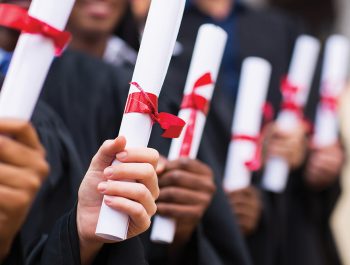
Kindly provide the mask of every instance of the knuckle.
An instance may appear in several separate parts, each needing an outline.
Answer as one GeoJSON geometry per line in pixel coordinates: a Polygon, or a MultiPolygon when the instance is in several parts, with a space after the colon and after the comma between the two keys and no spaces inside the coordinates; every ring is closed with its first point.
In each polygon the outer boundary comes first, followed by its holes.
{"type": "Polygon", "coordinates": [[[50,171],[50,167],[49,163],[45,160],[43,160],[39,163],[37,171],[38,171],[38,172],[41,177],[41,179],[45,179],[48,175],[50,171]]]}
{"type": "Polygon", "coordinates": [[[152,203],[151,208],[149,212],[150,217],[151,217],[156,214],[157,210],[157,208],[156,203],[152,203]]]}
{"type": "Polygon", "coordinates": [[[27,192],[23,192],[19,197],[18,195],[14,204],[14,210],[20,212],[22,212],[25,208],[29,207],[31,201],[31,197],[27,192]]]}
{"type": "Polygon", "coordinates": [[[146,163],[142,166],[144,167],[143,171],[144,171],[146,179],[147,178],[153,178],[155,173],[155,169],[154,168],[151,164],[147,163],[146,163]]]}
{"type": "Polygon", "coordinates": [[[158,161],[160,156],[158,151],[156,149],[150,148],[149,149],[152,162],[153,161],[158,161]]]}
{"type": "Polygon", "coordinates": [[[186,169],[188,166],[190,162],[190,159],[185,157],[181,157],[181,159],[180,157],[178,161],[179,163],[179,168],[184,169],[186,169]]]}
{"type": "Polygon", "coordinates": [[[138,205],[134,207],[133,212],[134,217],[139,220],[143,218],[144,216],[145,209],[144,208],[141,204],[136,204],[138,205]]]}
{"type": "Polygon", "coordinates": [[[149,198],[149,192],[148,190],[144,185],[140,184],[140,186],[137,193],[138,193],[138,199],[143,202],[144,201],[148,200],[149,198]]]}

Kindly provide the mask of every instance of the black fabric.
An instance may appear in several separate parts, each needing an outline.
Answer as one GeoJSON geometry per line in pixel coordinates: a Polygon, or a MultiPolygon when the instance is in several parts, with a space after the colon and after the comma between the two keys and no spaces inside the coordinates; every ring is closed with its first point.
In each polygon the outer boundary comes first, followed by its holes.
{"type": "MultiPolygon", "coordinates": [[[[82,156],[85,169],[92,156],[96,151],[99,145],[105,140],[116,136],[119,128],[124,106],[126,101],[131,73],[131,69],[127,70],[108,66],[93,58],[90,58],[80,53],[72,51],[67,51],[65,55],[57,60],[53,66],[46,82],[42,97],[46,101],[58,112],[72,133],[75,142],[79,151],[82,156]],[[82,84],[77,84],[76,76],[83,76],[82,84]]],[[[216,265],[206,257],[207,250],[197,251],[198,246],[197,242],[201,242],[202,235],[198,234],[193,239],[186,248],[180,260],[189,264],[196,264],[201,260],[208,260],[208,264],[216,265]],[[203,257],[198,257],[198,253],[202,253],[203,257]]],[[[166,154],[168,150],[168,143],[164,146],[156,126],[155,127],[154,142],[155,146],[161,153],[166,154]]],[[[166,100],[160,102],[160,111],[166,111],[174,107],[173,103],[166,100]]],[[[234,253],[239,256],[244,255],[245,251],[239,248],[232,247],[234,253]]],[[[237,263],[242,264],[249,264],[246,258],[240,258],[237,263]]],[[[239,234],[237,234],[237,242],[243,242],[239,234]]],[[[228,210],[223,210],[220,214],[226,214],[228,210]]],[[[156,260],[150,260],[150,264],[155,264],[156,260]]]]}
{"type": "MultiPolygon", "coordinates": [[[[261,190],[263,199],[264,209],[262,218],[256,233],[246,238],[250,253],[255,264],[339,264],[329,227],[328,222],[332,206],[339,193],[338,183],[323,193],[314,194],[305,188],[303,177],[303,168],[291,173],[288,191],[282,196],[269,193],[261,190]]],[[[288,70],[291,56],[297,36],[302,33],[302,25],[296,25],[293,19],[275,10],[265,10],[255,11],[248,9],[241,5],[236,5],[237,29],[239,64],[247,57],[255,56],[267,59],[272,65],[272,75],[269,90],[268,98],[277,113],[280,106],[281,95],[279,91],[280,82],[288,70]]],[[[213,168],[219,180],[223,175],[228,146],[231,138],[231,124],[236,98],[228,97],[221,89],[223,83],[219,75],[211,107],[199,152],[199,157],[213,168]]],[[[177,112],[180,103],[193,49],[197,31],[200,25],[206,22],[206,18],[194,9],[189,9],[185,14],[179,36],[178,41],[182,47],[182,54],[173,57],[166,81],[161,95],[160,102],[171,108],[173,112],[177,112]]],[[[318,101],[318,82],[314,82],[308,105],[305,110],[307,118],[312,121],[315,114],[315,107],[318,101]]],[[[205,234],[219,235],[218,230],[214,231],[211,225],[205,226],[207,218],[203,218],[203,230],[205,234]]],[[[219,250],[223,250],[225,243],[230,242],[227,237],[217,237],[214,241],[219,250]]],[[[256,174],[255,184],[259,187],[261,174],[256,174]]],[[[319,80],[320,69],[318,69],[314,80],[319,80]]],[[[233,243],[237,237],[232,236],[233,243]]],[[[231,258],[230,262],[234,263],[234,258],[231,258]]],[[[219,258],[225,258],[224,254],[219,258]]]]}

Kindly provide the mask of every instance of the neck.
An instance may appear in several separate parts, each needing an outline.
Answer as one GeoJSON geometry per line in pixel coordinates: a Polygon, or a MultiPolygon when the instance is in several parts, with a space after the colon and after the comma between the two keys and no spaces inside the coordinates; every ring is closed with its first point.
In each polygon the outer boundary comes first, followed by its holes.
{"type": "Polygon", "coordinates": [[[19,32],[3,28],[0,28],[0,48],[1,48],[9,52],[14,51],[15,48],[19,37],[19,32]]]}
{"type": "Polygon", "coordinates": [[[102,58],[104,54],[109,36],[107,35],[103,37],[99,37],[93,38],[95,37],[81,36],[75,35],[71,43],[71,47],[76,50],[79,50],[99,58],[102,58]]]}

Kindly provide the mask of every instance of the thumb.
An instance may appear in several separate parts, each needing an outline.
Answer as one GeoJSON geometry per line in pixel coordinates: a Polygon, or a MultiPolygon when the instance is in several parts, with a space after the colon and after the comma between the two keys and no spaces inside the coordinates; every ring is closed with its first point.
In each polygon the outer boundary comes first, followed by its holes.
{"type": "Polygon", "coordinates": [[[106,140],[102,145],[98,151],[93,158],[90,165],[90,170],[98,171],[102,171],[107,167],[111,165],[112,163],[116,158],[116,154],[120,153],[120,152],[124,151],[126,143],[126,139],[120,136],[113,140],[106,140]]]}

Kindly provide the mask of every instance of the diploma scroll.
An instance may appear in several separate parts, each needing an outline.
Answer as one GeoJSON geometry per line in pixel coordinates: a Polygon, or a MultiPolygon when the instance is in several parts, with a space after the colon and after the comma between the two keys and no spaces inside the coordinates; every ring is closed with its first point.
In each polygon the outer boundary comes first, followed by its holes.
{"type": "Polygon", "coordinates": [[[337,110],[339,97],[345,87],[345,82],[347,77],[349,52],[349,42],[346,37],[339,35],[333,35],[326,41],[325,53],[322,76],[321,78],[320,95],[321,100],[317,108],[315,127],[315,131],[313,139],[315,146],[319,147],[323,147],[331,145],[337,142],[338,138],[338,114],[337,110]]]}
{"type": "MultiPolygon", "coordinates": [[[[282,86],[282,92],[283,96],[282,109],[277,118],[277,125],[283,130],[287,132],[293,130],[302,117],[304,107],[307,102],[317,62],[320,49],[320,42],[316,39],[310,36],[302,35],[297,40],[290,67],[288,75],[282,86]]],[[[285,189],[287,184],[289,172],[289,167],[286,161],[280,157],[270,157],[265,166],[265,171],[263,177],[263,186],[266,190],[277,193],[282,193],[285,189]]]]}
{"type": "MultiPolygon", "coordinates": [[[[136,64],[132,80],[134,83],[130,86],[129,97],[134,93],[139,93],[138,85],[144,90],[142,94],[150,93],[158,97],[165,78],[181,22],[185,4],[185,0],[152,0],[144,32],[136,64]]],[[[151,132],[153,121],[151,116],[146,114],[130,112],[124,114],[119,133],[119,135],[126,137],[127,143],[127,147],[147,147],[151,132]]],[[[125,240],[127,237],[129,218],[126,214],[113,210],[103,202],[96,230],[96,234],[101,237],[115,241],[125,240]]]]}
{"type": "MultiPolygon", "coordinates": [[[[2,88],[0,96],[0,117],[30,120],[51,64],[57,51],[57,47],[52,39],[42,34],[33,34],[23,32],[20,36],[10,64],[9,69],[2,88]]],[[[30,17],[39,20],[56,29],[56,33],[63,30],[65,27],[75,1],[73,0],[33,0],[29,9],[28,13],[30,17]]],[[[9,15],[9,11],[4,11],[3,19],[9,15]]]]}
{"type": "Polygon", "coordinates": [[[263,59],[255,57],[251,57],[244,60],[242,67],[242,71],[236,106],[233,119],[232,128],[232,139],[229,146],[223,183],[225,190],[233,191],[245,188],[249,186],[251,181],[251,169],[247,163],[254,160],[260,151],[258,147],[259,144],[263,109],[266,100],[272,68],[269,62],[263,59]]]}
{"type": "MultiPolygon", "coordinates": [[[[188,157],[196,159],[206,120],[206,116],[214,90],[215,84],[226,44],[227,37],[227,33],[221,28],[211,24],[205,24],[200,27],[197,38],[185,87],[183,102],[179,113],[179,117],[186,121],[187,124],[179,138],[173,139],[171,145],[168,157],[169,160],[174,160],[180,157],[188,157]],[[192,103],[188,103],[189,99],[192,103]]],[[[155,242],[171,244],[173,241],[176,230],[176,225],[175,220],[157,215],[154,220],[151,235],[151,240],[155,242]]]]}

